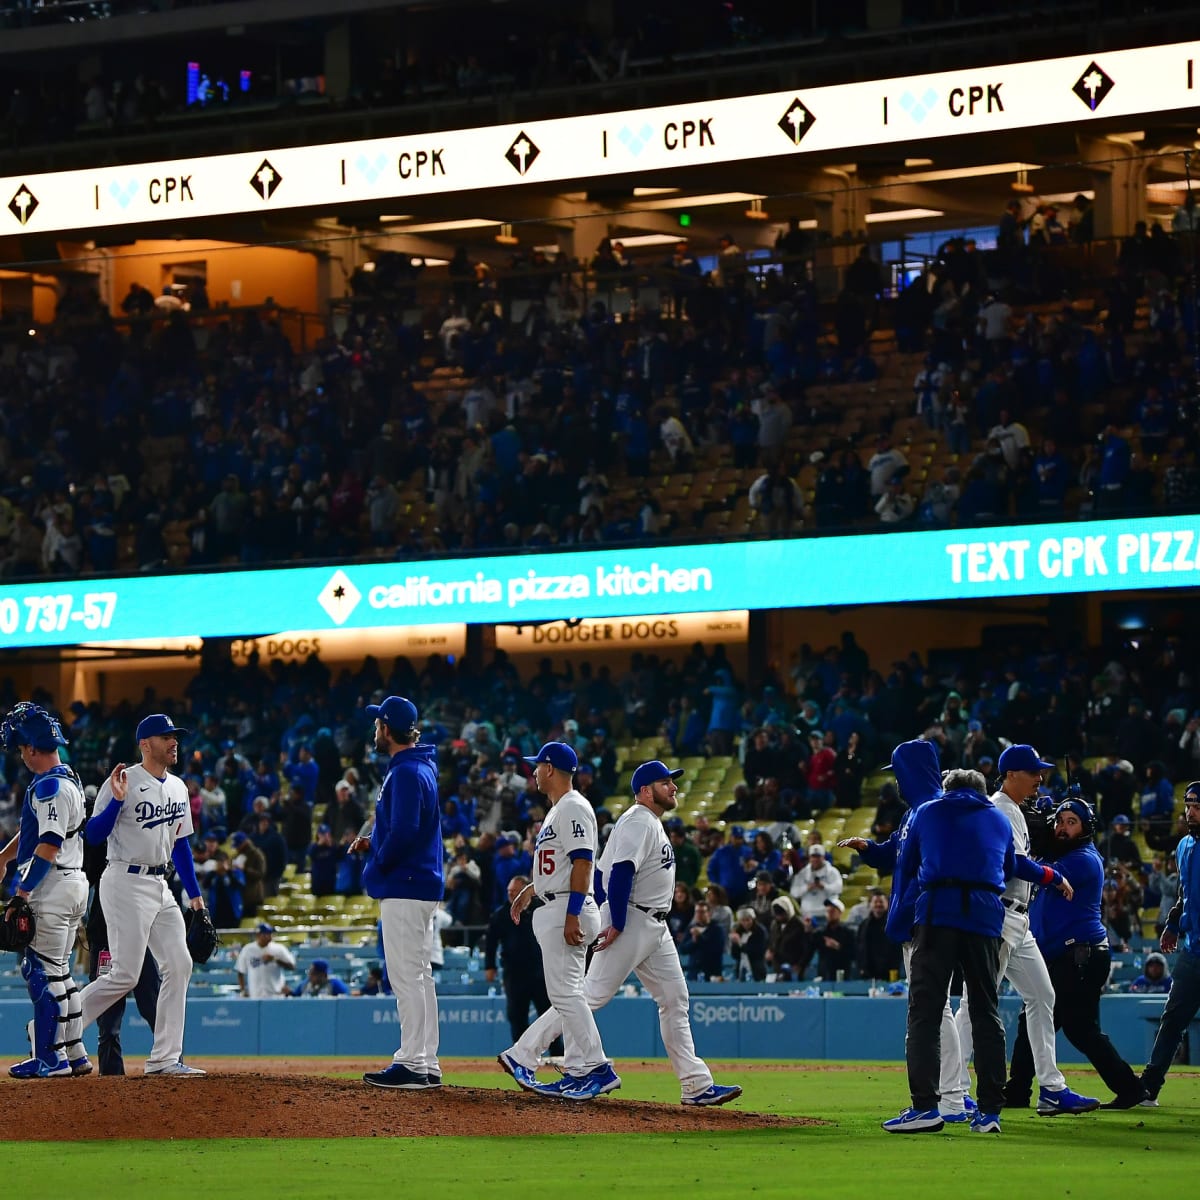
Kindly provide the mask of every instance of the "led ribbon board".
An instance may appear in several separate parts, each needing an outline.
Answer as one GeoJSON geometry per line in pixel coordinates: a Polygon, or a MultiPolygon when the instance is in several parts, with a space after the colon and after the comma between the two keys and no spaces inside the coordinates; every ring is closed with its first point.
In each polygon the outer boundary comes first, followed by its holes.
{"type": "Polygon", "coordinates": [[[588,180],[672,168],[841,150],[886,143],[909,144],[937,138],[1172,111],[1196,106],[1200,41],[1119,51],[620,112],[435,133],[15,177],[0,179],[0,233],[69,231],[277,209],[316,208],[553,181],[588,180]]]}
{"type": "Polygon", "coordinates": [[[520,556],[78,581],[46,581],[0,588],[0,649],[172,637],[244,637],[281,630],[371,629],[464,622],[488,624],[753,609],[796,608],[1188,587],[1200,584],[1200,516],[949,531],[936,531],[520,556]]]}

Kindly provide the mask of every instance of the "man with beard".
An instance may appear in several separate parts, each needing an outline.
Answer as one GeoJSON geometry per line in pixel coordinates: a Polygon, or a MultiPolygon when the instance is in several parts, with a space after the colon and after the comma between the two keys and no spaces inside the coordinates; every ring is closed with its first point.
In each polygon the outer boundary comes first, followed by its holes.
{"type": "MultiPolygon", "coordinates": [[[[1072,881],[1075,896],[1070,901],[1055,888],[1040,887],[1030,910],[1031,928],[1047,965],[1055,995],[1054,1024],[1090,1062],[1116,1097],[1103,1108],[1131,1109],[1147,1097],[1141,1082],[1101,1029],[1098,1006],[1109,977],[1111,957],[1107,933],[1100,914],[1105,865],[1093,842],[1096,818],[1091,806],[1082,800],[1068,799],[1055,810],[1055,867],[1072,881]]],[[[1034,1075],[1033,1057],[1022,1011],[1006,1094],[1029,1095],[1034,1075]]]]}
{"type": "Polygon", "coordinates": [[[1179,898],[1170,910],[1160,941],[1160,947],[1165,954],[1180,950],[1174,967],[1174,978],[1168,1000],[1161,1017],[1150,1059],[1140,1078],[1147,1094],[1143,1104],[1157,1106],[1157,1097],[1189,1023],[1200,1010],[1200,856],[1195,852],[1200,836],[1200,780],[1188,784],[1184,798],[1184,813],[1188,831],[1179,844],[1176,855],[1179,871],[1179,898]]]}

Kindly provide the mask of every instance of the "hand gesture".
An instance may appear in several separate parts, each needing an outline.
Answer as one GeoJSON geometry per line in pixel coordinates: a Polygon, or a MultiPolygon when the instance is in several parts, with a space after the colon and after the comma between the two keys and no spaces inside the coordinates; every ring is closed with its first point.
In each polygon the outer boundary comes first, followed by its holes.
{"type": "Polygon", "coordinates": [[[123,802],[128,792],[128,785],[126,765],[122,763],[117,763],[109,777],[109,782],[114,798],[119,802],[123,802]]]}
{"type": "Polygon", "coordinates": [[[601,931],[594,948],[598,952],[606,949],[612,945],[622,932],[611,925],[601,931]]]}
{"type": "Polygon", "coordinates": [[[866,839],[859,837],[852,837],[840,840],[836,843],[839,848],[850,848],[856,851],[860,852],[866,848],[868,844],[866,839]]]}
{"type": "Polygon", "coordinates": [[[1169,929],[1164,929],[1160,939],[1160,949],[1165,953],[1174,953],[1178,945],[1178,936],[1177,932],[1169,929]]]}

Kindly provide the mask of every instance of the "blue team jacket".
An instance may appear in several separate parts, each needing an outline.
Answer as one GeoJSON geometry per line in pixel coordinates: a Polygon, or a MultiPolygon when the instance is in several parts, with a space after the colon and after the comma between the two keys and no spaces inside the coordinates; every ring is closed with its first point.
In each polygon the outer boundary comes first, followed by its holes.
{"type": "Polygon", "coordinates": [[[899,867],[917,878],[919,892],[916,904],[916,923],[956,928],[989,936],[1000,936],[1005,912],[1000,899],[1006,882],[1017,870],[1011,825],[1007,817],[984,794],[968,789],[950,791],[922,806],[913,816],[900,854],[899,867]]]}
{"type": "Polygon", "coordinates": [[[376,804],[376,817],[369,858],[363,873],[363,885],[368,895],[377,899],[390,898],[426,900],[441,900],[444,891],[442,834],[435,747],[420,744],[393,755],[376,804]]]}
{"type": "Polygon", "coordinates": [[[1067,901],[1056,889],[1040,888],[1035,896],[1030,908],[1030,927],[1044,958],[1049,962],[1061,956],[1070,944],[1096,945],[1107,941],[1107,932],[1100,916],[1104,878],[1104,860],[1094,845],[1088,842],[1055,861],[1055,867],[1070,880],[1074,891],[1073,900],[1067,901]]]}
{"type": "Polygon", "coordinates": [[[1192,954],[1200,955],[1200,855],[1196,854],[1197,838],[1189,834],[1180,841],[1176,853],[1180,882],[1180,894],[1185,902],[1179,925],[1180,941],[1183,949],[1192,954]]]}
{"type": "Polygon", "coordinates": [[[916,810],[925,803],[942,795],[940,766],[936,748],[930,741],[914,740],[900,744],[893,753],[892,762],[902,798],[909,806],[898,827],[885,842],[870,843],[860,854],[861,859],[868,865],[884,873],[892,870],[892,892],[885,930],[891,940],[902,943],[912,940],[918,890],[916,874],[903,871],[900,861],[900,853],[908,834],[908,826],[916,810]]]}

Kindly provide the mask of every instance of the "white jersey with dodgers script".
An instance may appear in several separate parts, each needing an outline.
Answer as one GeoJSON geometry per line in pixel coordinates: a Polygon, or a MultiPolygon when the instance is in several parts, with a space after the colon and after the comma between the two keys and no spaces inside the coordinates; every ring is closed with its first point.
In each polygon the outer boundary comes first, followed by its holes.
{"type": "MultiPolygon", "coordinates": [[[[1028,857],[1030,853],[1030,838],[1027,821],[1018,804],[1002,791],[997,791],[990,799],[1008,818],[1013,828],[1013,847],[1016,854],[1028,857]]],[[[1029,906],[1032,890],[1032,884],[1013,875],[1007,882],[1005,890],[1005,898],[1014,900],[1021,904],[1029,906]]]]}
{"type": "MultiPolygon", "coordinates": [[[[193,831],[190,803],[187,787],[180,778],[169,773],[162,780],[138,764],[127,768],[127,794],[107,843],[107,857],[110,862],[163,866],[170,861],[175,842],[181,836],[190,837],[193,831]]],[[[96,798],[94,813],[98,815],[104,812],[113,798],[110,780],[106,779],[96,798]]]]}
{"type": "MultiPolygon", "coordinates": [[[[573,789],[562,796],[545,818],[535,844],[534,863],[534,883],[536,896],[565,894],[569,891],[572,865],[571,853],[578,850],[589,851],[594,862],[597,843],[597,823],[593,809],[584,796],[573,789]]],[[[588,894],[592,893],[590,872],[588,894]]]]}
{"type": "Polygon", "coordinates": [[[671,907],[675,881],[675,855],[661,819],[644,805],[634,804],[622,814],[616,823],[601,856],[599,865],[606,887],[613,865],[626,860],[633,863],[635,872],[630,902],[653,911],[665,911],[671,907]]]}

